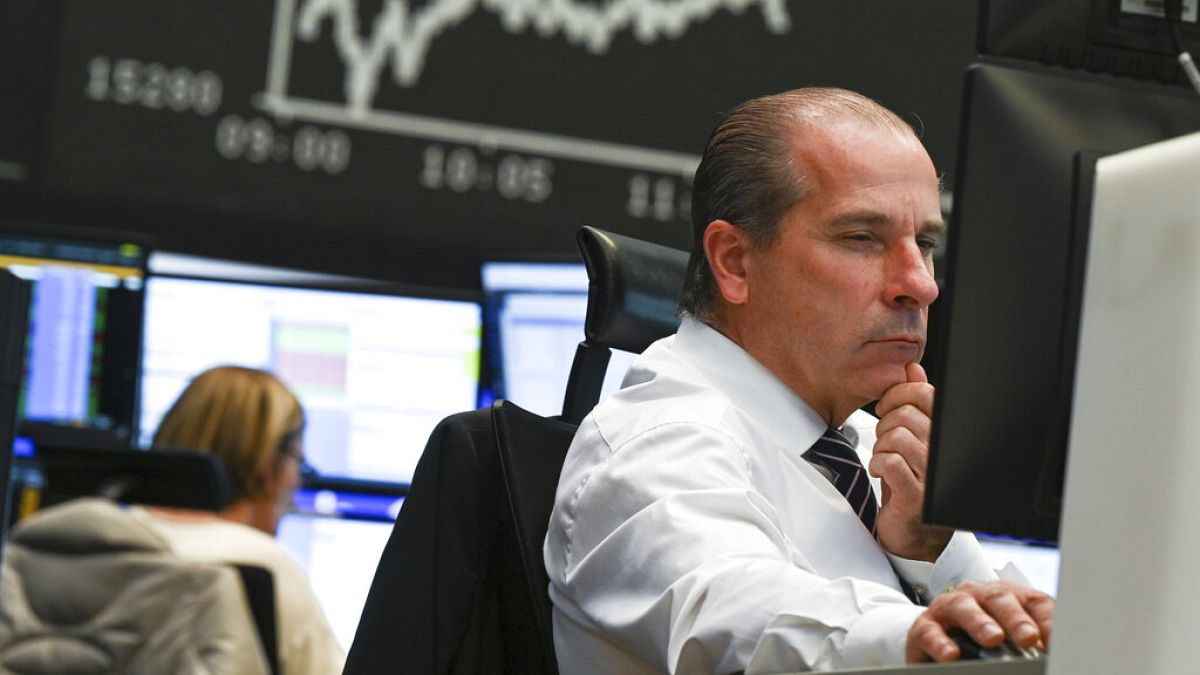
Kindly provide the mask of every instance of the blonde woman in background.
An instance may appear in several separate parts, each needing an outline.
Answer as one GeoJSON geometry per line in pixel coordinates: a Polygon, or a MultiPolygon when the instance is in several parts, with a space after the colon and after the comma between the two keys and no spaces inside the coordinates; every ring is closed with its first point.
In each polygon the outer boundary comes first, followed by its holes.
{"type": "Polygon", "coordinates": [[[202,561],[258,565],[272,571],[275,586],[279,660],[283,675],[326,675],[340,673],[345,659],[302,568],[274,539],[278,524],[292,503],[294,493],[299,486],[304,458],[302,447],[304,413],[296,397],[275,377],[261,370],[223,365],[196,376],[163,418],[153,440],[153,448],[187,449],[216,454],[223,461],[233,496],[231,504],[219,513],[152,507],[133,507],[132,513],[168,541],[174,551],[182,557],[202,561]]]}

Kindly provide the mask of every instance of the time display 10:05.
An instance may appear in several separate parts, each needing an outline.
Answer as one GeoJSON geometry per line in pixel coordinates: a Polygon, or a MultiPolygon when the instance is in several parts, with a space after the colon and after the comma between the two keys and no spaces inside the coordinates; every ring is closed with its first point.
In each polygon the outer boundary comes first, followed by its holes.
{"type": "Polygon", "coordinates": [[[441,144],[432,144],[424,148],[418,180],[423,187],[434,190],[445,189],[461,193],[474,190],[484,192],[494,191],[505,199],[522,200],[533,203],[545,202],[552,195],[554,164],[549,159],[506,153],[493,163],[494,150],[486,148],[478,151],[462,146],[448,148],[441,144]]]}

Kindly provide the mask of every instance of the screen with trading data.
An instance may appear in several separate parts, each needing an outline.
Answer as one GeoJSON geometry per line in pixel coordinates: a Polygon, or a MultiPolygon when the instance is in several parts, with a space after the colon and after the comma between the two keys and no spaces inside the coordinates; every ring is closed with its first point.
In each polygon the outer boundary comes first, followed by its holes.
{"type": "Polygon", "coordinates": [[[0,268],[7,269],[28,287],[27,329],[20,360],[20,386],[17,406],[25,433],[62,434],[77,438],[86,433],[118,443],[129,440],[134,420],[140,338],[148,248],[142,242],[121,239],[119,235],[102,239],[89,236],[90,230],[66,229],[48,224],[0,221],[0,268]]]}
{"type": "Polygon", "coordinates": [[[323,476],[397,483],[409,482],[429,434],[442,417],[476,407],[480,343],[480,308],[476,302],[202,279],[153,276],[147,281],[145,335],[141,379],[140,442],[148,447],[162,417],[193,376],[207,368],[229,364],[271,370],[297,395],[305,409],[304,447],[308,463],[323,476]]]}

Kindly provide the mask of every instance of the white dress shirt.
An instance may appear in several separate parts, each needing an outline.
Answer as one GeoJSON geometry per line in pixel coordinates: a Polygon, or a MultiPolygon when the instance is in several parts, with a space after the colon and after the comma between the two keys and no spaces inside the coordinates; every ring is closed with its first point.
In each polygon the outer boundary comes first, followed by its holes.
{"type": "MultiPolygon", "coordinates": [[[[553,606],[554,641],[562,674],[585,673],[762,673],[903,663],[907,631],[922,610],[902,593],[897,573],[921,593],[939,592],[965,581],[997,578],[973,535],[958,532],[936,563],[904,560],[885,554],[835,487],[801,455],[821,436],[827,425],[804,401],[736,344],[700,322],[685,318],[677,334],[653,344],[631,368],[623,389],[600,404],[582,423],[564,462],[544,549],[553,606]]],[[[859,411],[844,424],[865,466],[874,443],[876,418],[859,411]]]]}

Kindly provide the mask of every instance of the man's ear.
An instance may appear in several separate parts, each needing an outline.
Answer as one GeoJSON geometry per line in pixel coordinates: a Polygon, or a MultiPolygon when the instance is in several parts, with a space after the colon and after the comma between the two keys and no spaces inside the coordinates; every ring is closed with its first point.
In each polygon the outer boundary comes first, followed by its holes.
{"type": "Polygon", "coordinates": [[[740,228],[724,220],[713,220],[706,228],[703,240],[705,253],[718,289],[725,301],[736,305],[743,304],[747,301],[749,293],[745,268],[746,258],[749,248],[745,232],[740,228]]]}

